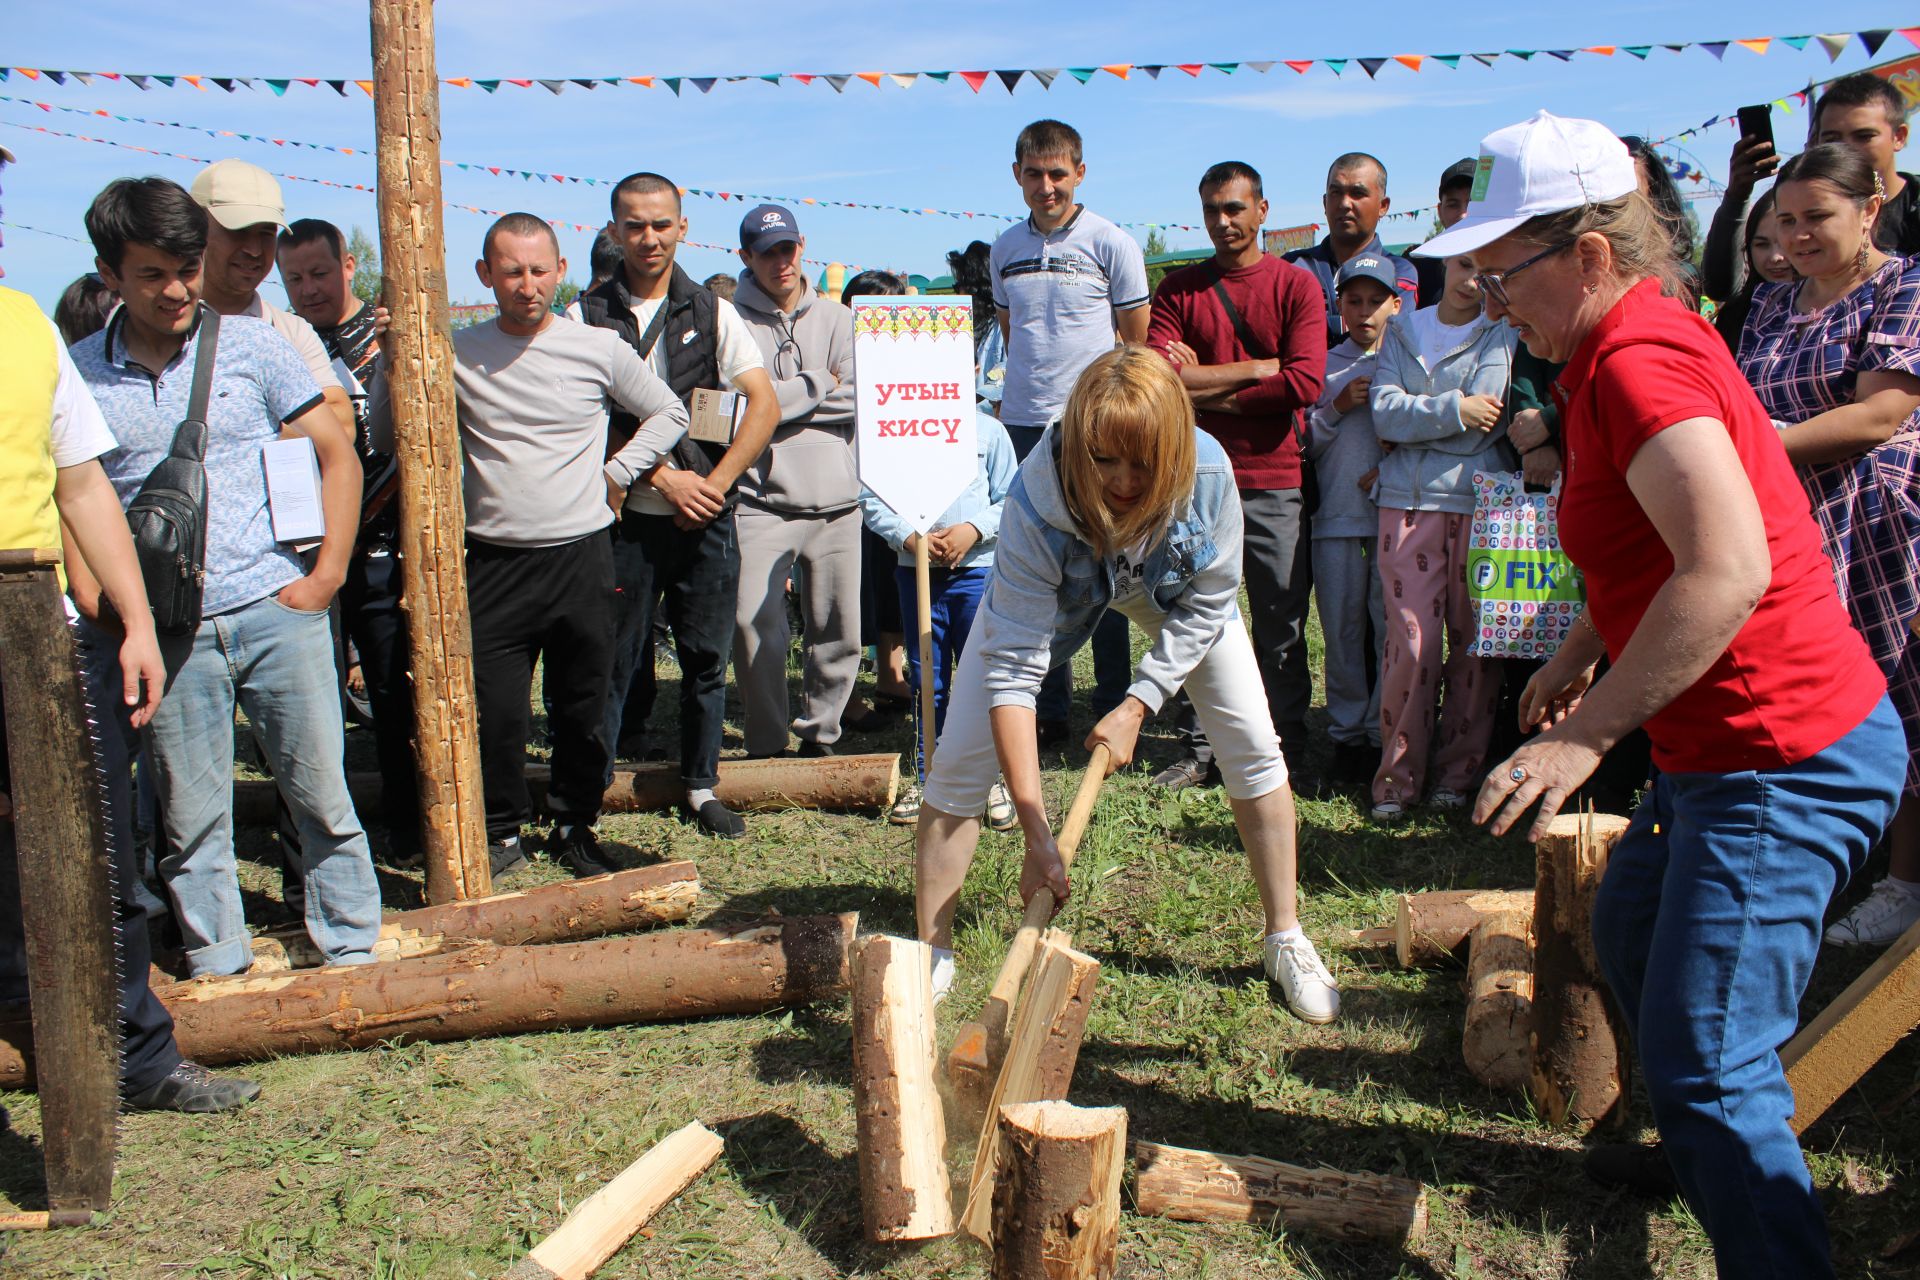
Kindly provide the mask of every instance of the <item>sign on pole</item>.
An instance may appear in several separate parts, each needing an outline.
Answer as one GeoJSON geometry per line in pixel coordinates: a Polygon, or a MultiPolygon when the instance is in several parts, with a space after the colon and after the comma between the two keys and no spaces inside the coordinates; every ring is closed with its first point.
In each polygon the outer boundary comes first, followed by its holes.
{"type": "Polygon", "coordinates": [[[922,535],[970,483],[977,469],[972,300],[950,296],[867,296],[849,300],[854,314],[858,470],[863,483],[922,535]]]}

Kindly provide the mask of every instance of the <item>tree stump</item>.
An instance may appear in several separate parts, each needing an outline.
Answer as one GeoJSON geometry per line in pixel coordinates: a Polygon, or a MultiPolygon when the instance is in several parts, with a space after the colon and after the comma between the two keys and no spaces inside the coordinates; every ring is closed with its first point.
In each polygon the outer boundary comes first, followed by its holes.
{"type": "Polygon", "coordinates": [[[1534,986],[1532,911],[1504,911],[1485,920],[1474,931],[1470,940],[1467,1001],[1463,1035],[1463,1056],[1474,1077],[1497,1089],[1525,1090],[1531,1078],[1530,1040],[1534,986]]]}
{"type": "Polygon", "coordinates": [[[862,1206],[868,1239],[877,1242],[925,1240],[953,1232],[950,1183],[945,1160],[946,1129],[942,1102],[935,1077],[935,1032],[931,984],[932,948],[916,941],[877,935],[856,946],[852,968],[854,1087],[862,1206]]]}
{"type": "Polygon", "coordinates": [[[1597,1125],[1623,1123],[1628,1105],[1628,1061],[1625,1034],[1617,1023],[1599,970],[1592,939],[1592,905],[1605,871],[1608,852],[1628,827],[1628,820],[1617,815],[1559,815],[1537,846],[1533,1021],[1531,1036],[1530,1092],[1538,1111],[1551,1122],[1585,1131],[1597,1125]]]}
{"type": "Polygon", "coordinates": [[[1078,1108],[1061,1100],[1009,1104],[998,1110],[997,1129],[1002,1156],[992,1189],[990,1243],[993,1252],[990,1274],[996,1280],[1108,1280],[1116,1270],[1121,1180],[1126,1151],[1127,1114],[1123,1108],[1078,1108]]]}
{"type": "Polygon", "coordinates": [[[1392,937],[1397,959],[1403,969],[1445,963],[1466,943],[1474,929],[1487,918],[1502,911],[1534,909],[1534,890],[1444,890],[1399,896],[1392,937]]]}

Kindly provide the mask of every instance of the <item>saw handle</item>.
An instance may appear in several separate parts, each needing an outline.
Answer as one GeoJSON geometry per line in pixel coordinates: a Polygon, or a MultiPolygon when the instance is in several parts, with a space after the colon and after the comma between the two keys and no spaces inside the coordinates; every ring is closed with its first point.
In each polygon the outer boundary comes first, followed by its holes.
{"type": "MultiPolygon", "coordinates": [[[[1043,886],[1029,901],[1020,927],[1014,937],[1003,965],[988,997],[988,1001],[1011,1007],[1029,967],[1041,932],[1052,917],[1055,907],[1051,891],[1043,886]]],[[[1103,784],[1109,772],[1110,752],[1104,744],[1096,745],[1057,840],[1057,848],[1064,867],[1070,869],[1103,784]]]]}

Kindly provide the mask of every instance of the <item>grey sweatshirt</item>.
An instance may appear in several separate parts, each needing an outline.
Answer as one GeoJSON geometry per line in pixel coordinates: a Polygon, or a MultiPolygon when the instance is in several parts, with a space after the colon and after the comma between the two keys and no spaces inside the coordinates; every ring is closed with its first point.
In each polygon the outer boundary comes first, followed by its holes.
{"type": "Polygon", "coordinates": [[[852,314],[846,306],[821,296],[803,278],[801,295],[791,311],[782,311],[760,287],[749,270],[741,272],[733,304],[758,345],[777,394],[781,416],[769,449],[740,479],[741,499],[767,509],[793,514],[827,514],[856,506],[861,492],[854,452],[854,384],[852,314]]]}
{"type": "Polygon", "coordinates": [[[1473,480],[1474,471],[1512,470],[1504,442],[1508,417],[1504,413],[1491,431],[1469,430],[1460,419],[1460,402],[1469,395],[1486,395],[1507,401],[1516,338],[1512,327],[1481,314],[1468,334],[1429,368],[1422,358],[1413,328],[1416,314],[1438,322],[1436,309],[1394,315],[1381,342],[1370,394],[1372,419],[1378,438],[1398,446],[1382,460],[1377,506],[1388,509],[1472,513],[1475,500],[1473,480]]]}
{"type": "Polygon", "coordinates": [[[1349,337],[1328,351],[1325,384],[1321,396],[1309,413],[1306,452],[1315,469],[1320,498],[1311,522],[1315,537],[1377,537],[1378,529],[1377,505],[1359,485],[1359,479],[1381,464],[1382,452],[1374,428],[1370,403],[1364,399],[1344,415],[1333,407],[1333,400],[1353,379],[1374,376],[1378,353],[1364,353],[1349,337]]]}

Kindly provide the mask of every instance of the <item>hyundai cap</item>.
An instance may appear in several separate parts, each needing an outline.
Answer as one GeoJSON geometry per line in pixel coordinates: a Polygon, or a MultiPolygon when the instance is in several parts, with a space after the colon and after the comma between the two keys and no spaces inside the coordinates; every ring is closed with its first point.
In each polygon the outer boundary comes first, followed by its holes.
{"type": "Polygon", "coordinates": [[[1638,189],[1637,166],[1622,141],[1605,126],[1592,120],[1559,117],[1542,110],[1529,120],[1493,132],[1483,139],[1466,215],[1450,229],[1412,250],[1415,256],[1441,258],[1471,252],[1502,237],[1533,218],[1618,199],[1638,189]]]}
{"type": "Polygon", "coordinates": [[[278,181],[266,170],[242,160],[230,158],[210,164],[196,176],[191,187],[192,198],[226,229],[237,232],[264,222],[285,227],[284,201],[278,181]]]}
{"type": "Polygon", "coordinates": [[[802,238],[792,213],[784,207],[773,204],[762,204],[749,211],[742,221],[740,227],[741,248],[756,255],[782,243],[799,242],[802,238]]]}
{"type": "Polygon", "coordinates": [[[1344,263],[1339,270],[1337,278],[1336,294],[1354,279],[1371,279],[1381,284],[1391,293],[1397,293],[1398,274],[1390,259],[1382,255],[1371,253],[1362,253],[1344,263]]]}

